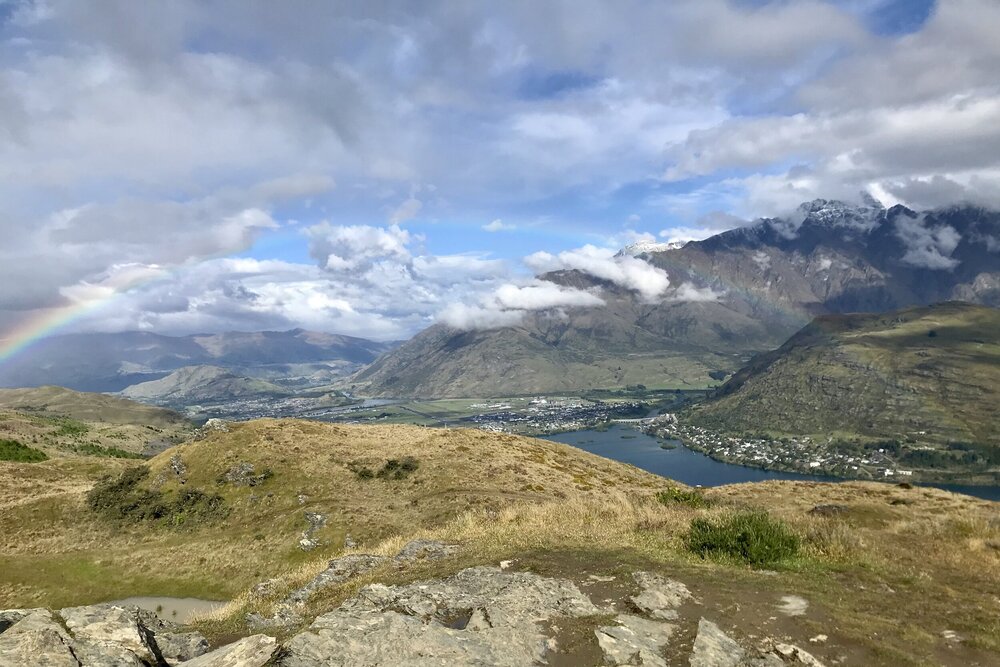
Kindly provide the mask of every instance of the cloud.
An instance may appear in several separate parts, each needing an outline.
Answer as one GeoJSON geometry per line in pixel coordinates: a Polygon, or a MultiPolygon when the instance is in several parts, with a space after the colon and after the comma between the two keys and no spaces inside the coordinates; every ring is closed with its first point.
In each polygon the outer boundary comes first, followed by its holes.
{"type": "Polygon", "coordinates": [[[698,287],[689,282],[684,282],[675,289],[671,290],[667,297],[667,300],[681,302],[715,302],[722,298],[726,292],[718,292],[709,287],[698,287]]]}
{"type": "Polygon", "coordinates": [[[411,256],[408,246],[411,240],[411,234],[397,225],[385,228],[362,225],[338,226],[325,222],[307,229],[307,234],[311,241],[310,254],[319,261],[322,267],[332,272],[342,272],[370,269],[374,263],[380,260],[409,261],[411,256]]]}
{"type": "Polygon", "coordinates": [[[501,219],[495,219],[488,223],[482,226],[482,229],[488,232],[493,232],[508,231],[516,229],[515,225],[503,223],[501,219]]]}
{"type": "Polygon", "coordinates": [[[904,214],[896,217],[894,221],[896,235],[903,244],[906,250],[901,262],[912,266],[937,270],[950,270],[959,264],[959,260],[952,258],[951,255],[961,241],[961,236],[953,227],[946,225],[928,226],[923,216],[910,217],[904,214]]]}
{"type": "Polygon", "coordinates": [[[666,291],[670,284],[669,278],[665,272],[641,259],[626,255],[617,255],[615,250],[588,245],[574,250],[565,251],[555,255],[545,252],[537,252],[525,258],[524,262],[530,268],[539,273],[567,269],[577,270],[636,292],[646,301],[655,301],[666,291]]]}
{"type": "Polygon", "coordinates": [[[399,205],[390,215],[390,222],[394,224],[399,224],[415,218],[422,209],[423,203],[415,197],[411,196],[399,205]]]}
{"type": "Polygon", "coordinates": [[[478,304],[451,304],[438,314],[438,320],[454,328],[464,330],[484,330],[519,325],[529,312],[558,312],[568,308],[602,307],[605,302],[594,293],[535,279],[525,284],[508,283],[500,286],[491,294],[483,296],[478,304]]]}

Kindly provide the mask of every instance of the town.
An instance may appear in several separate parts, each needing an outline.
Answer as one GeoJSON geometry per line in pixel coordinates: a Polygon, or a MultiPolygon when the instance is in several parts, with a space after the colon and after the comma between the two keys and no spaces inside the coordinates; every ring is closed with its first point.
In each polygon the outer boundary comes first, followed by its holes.
{"type": "Polygon", "coordinates": [[[722,434],[703,427],[681,423],[675,414],[663,414],[650,421],[644,430],[651,435],[667,440],[677,440],[690,449],[703,453],[716,460],[757,468],[848,478],[863,479],[911,478],[914,471],[900,468],[885,449],[876,449],[863,454],[838,452],[829,442],[822,442],[808,436],[779,438],[722,434]]]}

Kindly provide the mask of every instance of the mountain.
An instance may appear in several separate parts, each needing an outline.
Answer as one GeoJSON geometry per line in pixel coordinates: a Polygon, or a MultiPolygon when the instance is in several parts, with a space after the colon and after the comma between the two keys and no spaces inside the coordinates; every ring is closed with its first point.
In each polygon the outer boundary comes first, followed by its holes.
{"type": "Polygon", "coordinates": [[[753,355],[776,347],[819,314],[863,311],[876,312],[955,299],[1000,306],[1000,213],[968,206],[919,213],[900,206],[887,209],[867,198],[860,206],[820,199],[803,204],[791,217],[762,219],[751,225],[678,246],[642,245],[626,251],[665,271],[672,285],[665,298],[651,305],[632,291],[578,270],[558,271],[538,276],[542,280],[599,293],[607,305],[527,315],[519,326],[479,330],[459,330],[440,324],[430,327],[344,382],[357,393],[375,396],[456,397],[510,395],[635,385],[702,388],[740,367],[753,355]]]}
{"type": "Polygon", "coordinates": [[[163,405],[184,406],[201,403],[213,403],[242,398],[270,396],[285,396],[293,393],[287,389],[269,382],[237,375],[226,369],[214,366],[191,366],[182,368],[162,378],[133,385],[120,392],[122,396],[134,400],[163,405]]]}
{"type": "Polygon", "coordinates": [[[393,343],[382,343],[354,337],[313,332],[296,329],[283,332],[235,332],[177,337],[141,332],[72,334],[41,340],[20,354],[0,365],[0,386],[25,387],[53,384],[83,391],[116,392],[134,384],[161,378],[178,369],[190,366],[209,365],[227,368],[239,375],[286,383],[291,386],[316,386],[355,371],[392,347],[393,343]]]}
{"type": "Polygon", "coordinates": [[[718,389],[714,397],[691,410],[686,421],[726,431],[849,436],[857,435],[925,443],[970,443],[1000,447],[1000,424],[996,417],[996,406],[1000,404],[1000,310],[961,302],[952,302],[877,315],[858,314],[820,316],[775,351],[757,356],[718,389]]]}

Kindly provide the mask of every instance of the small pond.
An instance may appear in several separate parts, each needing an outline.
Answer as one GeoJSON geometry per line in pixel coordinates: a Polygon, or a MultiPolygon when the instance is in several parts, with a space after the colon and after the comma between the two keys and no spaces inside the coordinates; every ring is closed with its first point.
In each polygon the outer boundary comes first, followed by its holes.
{"type": "Polygon", "coordinates": [[[213,611],[227,604],[225,601],[214,601],[195,598],[185,598],[138,596],[113,601],[108,604],[127,606],[136,606],[154,612],[162,619],[176,623],[183,624],[196,615],[213,611]]]}

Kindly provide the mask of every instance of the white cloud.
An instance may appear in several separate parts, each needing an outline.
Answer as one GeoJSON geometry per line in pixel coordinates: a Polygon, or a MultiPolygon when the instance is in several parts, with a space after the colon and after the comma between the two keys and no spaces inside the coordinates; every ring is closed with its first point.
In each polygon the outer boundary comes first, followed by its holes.
{"type": "Polygon", "coordinates": [[[495,219],[490,222],[482,226],[482,229],[488,232],[493,232],[508,231],[516,229],[515,225],[503,223],[502,219],[495,219]]]}
{"type": "Polygon", "coordinates": [[[689,282],[684,282],[675,289],[671,290],[667,297],[669,301],[688,302],[712,302],[717,301],[723,297],[726,293],[716,291],[709,287],[698,287],[689,282]]]}
{"type": "Polygon", "coordinates": [[[326,270],[338,272],[353,271],[370,268],[374,262],[385,259],[406,262],[412,258],[408,247],[411,240],[410,233],[396,225],[386,228],[363,225],[337,226],[325,222],[307,229],[307,234],[311,241],[311,253],[326,270]]]}
{"type": "Polygon", "coordinates": [[[574,250],[565,251],[555,255],[545,252],[537,252],[525,258],[525,264],[538,273],[567,269],[577,270],[636,292],[646,301],[655,301],[666,291],[670,284],[667,274],[662,270],[641,259],[626,255],[617,255],[615,250],[588,245],[574,250]]]}
{"type": "Polygon", "coordinates": [[[950,270],[959,264],[959,260],[952,258],[951,255],[961,241],[961,237],[955,229],[948,225],[928,226],[923,216],[911,217],[899,214],[894,221],[896,235],[903,243],[906,251],[902,258],[903,262],[912,266],[937,270],[950,270]]]}
{"type": "Polygon", "coordinates": [[[454,328],[465,330],[482,330],[518,325],[529,312],[559,312],[565,309],[603,306],[605,302],[597,295],[591,292],[562,286],[549,282],[535,279],[525,284],[508,283],[500,286],[493,292],[482,297],[478,304],[451,304],[439,313],[438,320],[454,328]]]}

